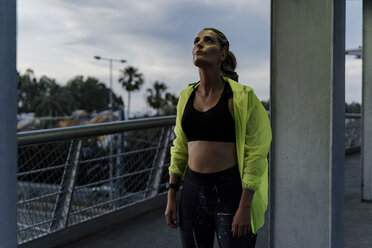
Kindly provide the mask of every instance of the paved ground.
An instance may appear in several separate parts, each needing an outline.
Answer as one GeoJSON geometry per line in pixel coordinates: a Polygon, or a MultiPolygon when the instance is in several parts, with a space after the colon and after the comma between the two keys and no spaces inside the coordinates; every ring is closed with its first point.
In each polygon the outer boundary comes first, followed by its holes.
{"type": "Polygon", "coordinates": [[[346,156],[345,181],[345,212],[344,216],[345,230],[345,248],[372,248],[372,202],[361,202],[361,176],[360,153],[353,155],[346,156]]]}
{"type": "MultiPolygon", "coordinates": [[[[72,244],[62,247],[65,248],[147,248],[154,248],[181,247],[178,231],[170,228],[165,224],[164,214],[164,208],[160,208],[152,211],[137,218],[125,223],[106,230],[100,233],[91,235],[72,244]]],[[[345,178],[345,248],[372,248],[372,203],[360,202],[361,171],[360,166],[360,154],[354,155],[348,155],[346,159],[345,178]]],[[[267,238],[266,231],[264,228],[258,236],[257,248],[267,248],[267,238]]]]}

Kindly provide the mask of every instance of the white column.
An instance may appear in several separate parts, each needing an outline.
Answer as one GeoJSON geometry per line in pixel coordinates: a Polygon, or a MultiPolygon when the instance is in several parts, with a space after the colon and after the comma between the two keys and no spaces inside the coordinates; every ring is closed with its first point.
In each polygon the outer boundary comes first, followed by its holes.
{"type": "Polygon", "coordinates": [[[300,248],[329,247],[336,248],[343,247],[344,169],[344,120],[345,88],[344,82],[345,64],[345,1],[327,0],[308,0],[304,1],[282,0],[272,0],[271,21],[271,115],[273,135],[270,170],[270,217],[269,246],[273,248],[302,247],[300,248]]]}
{"type": "Polygon", "coordinates": [[[16,194],[17,190],[16,177],[17,158],[16,157],[17,150],[16,137],[16,115],[17,111],[16,98],[17,100],[16,91],[17,82],[16,75],[16,0],[0,0],[0,138],[0,213],[1,217],[0,226],[0,247],[5,247],[10,248],[17,247],[17,215],[16,194]]]}
{"type": "Polygon", "coordinates": [[[372,1],[368,0],[363,0],[363,52],[362,57],[363,61],[362,98],[362,154],[361,158],[362,164],[362,200],[367,201],[372,201],[372,131],[372,1]]]}

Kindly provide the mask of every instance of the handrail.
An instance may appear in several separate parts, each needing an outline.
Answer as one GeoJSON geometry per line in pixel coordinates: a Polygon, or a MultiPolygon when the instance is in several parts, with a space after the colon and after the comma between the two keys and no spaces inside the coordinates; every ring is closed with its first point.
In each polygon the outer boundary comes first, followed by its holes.
{"type": "Polygon", "coordinates": [[[156,197],[165,190],[164,186],[167,179],[163,177],[169,163],[169,144],[173,140],[172,129],[175,124],[176,116],[165,116],[123,121],[31,131],[18,133],[18,172],[17,176],[19,188],[17,205],[19,213],[18,224],[18,245],[29,243],[32,247],[32,241],[54,234],[71,226],[78,225],[88,220],[95,221],[98,217],[127,207],[142,201],[156,197]]]}
{"type": "Polygon", "coordinates": [[[345,118],[361,118],[361,113],[345,113],[345,118]]]}
{"type": "MultiPolygon", "coordinates": [[[[89,136],[104,135],[133,130],[143,129],[152,127],[167,126],[171,126],[175,124],[176,115],[168,116],[149,118],[144,118],[132,120],[110,122],[106,123],[94,124],[61,128],[57,128],[22,132],[17,133],[17,137],[18,145],[26,145],[71,139],[85,137],[89,136]]],[[[361,118],[361,113],[345,113],[345,118],[361,118]]]]}
{"type": "MultiPolygon", "coordinates": [[[[164,177],[170,162],[170,145],[173,139],[172,128],[175,123],[176,116],[165,116],[107,123],[23,132],[18,133],[18,165],[20,169],[17,175],[19,188],[18,198],[19,224],[18,229],[19,245],[25,245],[29,243],[31,247],[40,238],[48,240],[47,235],[53,235],[68,227],[79,225],[87,221],[99,221],[98,217],[120,210],[139,202],[156,197],[165,190],[165,182],[169,179],[164,177]],[[94,139],[87,141],[86,137],[97,137],[94,139]],[[111,134],[103,139],[98,136],[104,136],[111,134]],[[136,133],[131,130],[142,130],[136,133]]],[[[360,129],[360,114],[345,114],[350,120],[344,123],[355,141],[360,136],[354,136],[360,129]]],[[[354,151],[356,147],[352,147],[353,150],[347,148],[346,153],[354,151]]]]}
{"type": "Polygon", "coordinates": [[[62,128],[58,128],[21,132],[17,133],[17,137],[18,145],[26,145],[42,143],[56,141],[93,136],[104,135],[122,132],[155,127],[166,126],[171,126],[175,124],[176,116],[162,116],[164,117],[144,118],[132,120],[118,121],[105,123],[76,126],[62,128]]]}

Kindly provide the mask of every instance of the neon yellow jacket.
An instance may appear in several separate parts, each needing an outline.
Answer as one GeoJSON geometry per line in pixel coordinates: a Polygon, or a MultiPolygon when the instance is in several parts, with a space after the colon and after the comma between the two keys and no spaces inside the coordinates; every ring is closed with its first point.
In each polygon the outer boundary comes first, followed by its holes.
{"type": "MultiPolygon", "coordinates": [[[[242,182],[242,187],[255,191],[251,209],[251,222],[252,232],[256,233],[259,228],[263,226],[264,222],[264,215],[267,208],[268,198],[268,170],[267,155],[270,147],[271,139],[271,129],[268,114],[251,88],[238,83],[224,76],[224,80],[229,83],[233,92],[233,99],[236,140],[236,145],[238,164],[242,182]]],[[[174,174],[178,175],[183,179],[185,174],[188,161],[188,155],[187,138],[182,128],[181,121],[185,106],[193,90],[195,84],[191,84],[181,92],[177,107],[177,113],[176,124],[174,130],[176,137],[171,148],[171,162],[169,168],[169,174],[174,174]]]]}

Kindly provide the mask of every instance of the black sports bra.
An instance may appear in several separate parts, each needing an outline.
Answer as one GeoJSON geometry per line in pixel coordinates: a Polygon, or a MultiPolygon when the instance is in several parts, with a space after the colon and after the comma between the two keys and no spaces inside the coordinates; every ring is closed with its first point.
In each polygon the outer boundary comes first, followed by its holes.
{"type": "Polygon", "coordinates": [[[224,90],[218,102],[215,106],[204,112],[200,112],[193,107],[193,101],[195,96],[196,88],[192,92],[185,107],[181,123],[189,142],[198,140],[207,141],[235,142],[235,123],[233,118],[230,113],[228,105],[228,100],[232,95],[232,91],[229,83],[225,82],[224,90]]]}

